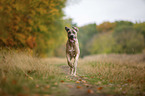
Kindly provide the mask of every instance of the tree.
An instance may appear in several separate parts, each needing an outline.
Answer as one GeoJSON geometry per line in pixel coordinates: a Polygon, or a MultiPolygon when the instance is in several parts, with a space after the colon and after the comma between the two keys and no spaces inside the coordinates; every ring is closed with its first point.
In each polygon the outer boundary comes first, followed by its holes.
{"type": "Polygon", "coordinates": [[[99,54],[106,53],[104,54],[112,53],[112,49],[114,44],[115,44],[114,38],[112,37],[112,33],[99,33],[101,34],[96,34],[90,41],[88,44],[88,48],[87,46],[88,51],[92,54],[99,54]]]}
{"type": "Polygon", "coordinates": [[[144,47],[144,38],[142,34],[138,32],[137,33],[135,29],[134,29],[132,24],[126,24],[128,25],[123,24],[119,26],[118,26],[114,29],[113,36],[115,39],[115,44],[113,48],[113,52],[118,53],[129,53],[129,54],[142,52],[142,51],[144,47]]]}
{"type": "Polygon", "coordinates": [[[107,22],[103,22],[103,23],[97,26],[97,29],[99,33],[103,33],[101,32],[105,33],[108,32],[112,32],[116,25],[115,21],[114,23],[107,22]]]}
{"type": "Polygon", "coordinates": [[[87,44],[94,35],[95,34],[97,34],[96,24],[90,24],[79,28],[78,39],[79,39],[80,49],[81,53],[80,56],[89,55],[90,54],[87,49],[87,44]]]}
{"type": "Polygon", "coordinates": [[[55,47],[59,46],[61,42],[59,41],[64,40],[63,29],[64,31],[63,18],[62,18],[64,15],[62,8],[66,7],[65,6],[66,0],[5,0],[1,0],[0,3],[0,29],[1,27],[0,36],[0,46],[6,47],[5,46],[13,48],[30,48],[34,50],[35,48],[35,52],[41,56],[50,56],[54,55],[55,47]]]}

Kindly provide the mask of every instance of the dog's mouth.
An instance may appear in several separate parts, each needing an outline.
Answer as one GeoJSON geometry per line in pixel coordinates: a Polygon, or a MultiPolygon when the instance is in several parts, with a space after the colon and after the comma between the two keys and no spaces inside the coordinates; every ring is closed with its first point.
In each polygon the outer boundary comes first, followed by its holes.
{"type": "Polygon", "coordinates": [[[73,42],[77,39],[75,38],[69,38],[70,43],[71,42],[73,42]]]}

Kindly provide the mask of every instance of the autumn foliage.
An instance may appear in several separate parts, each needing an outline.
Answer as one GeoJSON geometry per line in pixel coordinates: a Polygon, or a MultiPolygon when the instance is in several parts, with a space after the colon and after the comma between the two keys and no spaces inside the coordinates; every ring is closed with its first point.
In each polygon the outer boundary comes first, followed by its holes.
{"type": "Polygon", "coordinates": [[[0,46],[2,47],[21,48],[29,48],[35,50],[40,55],[44,55],[44,53],[47,53],[47,55],[51,55],[55,54],[53,52],[54,48],[60,44],[59,40],[63,40],[64,37],[62,33],[63,19],[62,21],[63,14],[62,8],[66,6],[65,5],[66,0],[5,0],[0,0],[0,46]],[[46,49],[52,51],[50,52],[46,52],[46,49]]]}
{"type": "MultiPolygon", "coordinates": [[[[55,56],[64,57],[65,55],[65,44],[67,37],[66,33],[64,29],[65,26],[71,27],[77,25],[72,23],[72,19],[64,19],[64,14],[63,9],[66,5],[66,0],[0,0],[0,47],[5,47],[24,50],[22,49],[27,49],[32,51],[32,53],[36,54],[41,57],[51,56],[55,56]]],[[[131,54],[140,53],[144,51],[145,49],[145,22],[133,23],[129,21],[120,21],[110,22],[106,21],[108,22],[102,22],[104,23],[98,25],[94,24],[90,24],[83,26],[79,28],[78,38],[81,52],[81,57],[88,55],[97,54],[108,53],[106,54],[113,53],[126,53],[131,54]]]]}

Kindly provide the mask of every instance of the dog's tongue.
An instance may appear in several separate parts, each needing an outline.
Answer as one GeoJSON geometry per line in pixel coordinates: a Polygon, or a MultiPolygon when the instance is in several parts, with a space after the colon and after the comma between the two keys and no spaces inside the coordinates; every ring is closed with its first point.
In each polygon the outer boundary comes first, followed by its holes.
{"type": "Polygon", "coordinates": [[[74,40],[70,39],[70,42],[74,42],[74,40]]]}
{"type": "Polygon", "coordinates": [[[70,42],[74,42],[75,40],[75,38],[71,39],[70,38],[70,42]]]}

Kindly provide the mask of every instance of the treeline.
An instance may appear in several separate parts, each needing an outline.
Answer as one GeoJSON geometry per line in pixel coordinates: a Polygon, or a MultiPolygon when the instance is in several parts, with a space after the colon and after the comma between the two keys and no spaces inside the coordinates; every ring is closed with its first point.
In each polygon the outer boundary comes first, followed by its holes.
{"type": "Polygon", "coordinates": [[[55,53],[56,48],[62,44],[65,40],[64,27],[67,23],[67,20],[63,20],[64,13],[62,9],[63,8],[65,7],[66,1],[67,0],[0,0],[0,47],[5,47],[17,49],[29,49],[33,50],[33,52],[38,54],[38,55],[43,57],[46,56],[53,56],[58,53],[55,53]]]}
{"type": "MultiPolygon", "coordinates": [[[[65,26],[71,27],[77,25],[72,23],[72,19],[63,19],[64,15],[63,9],[66,5],[66,0],[0,0],[0,47],[5,48],[10,48],[15,49],[22,50],[26,49],[31,50],[32,53],[41,57],[54,56],[64,57],[65,55],[65,45],[67,38],[67,34],[64,29],[65,26]]],[[[112,53],[124,53],[133,54],[142,52],[145,48],[145,22],[141,23],[134,23],[127,21],[117,21],[112,23],[110,22],[105,22],[99,25],[94,24],[90,24],[83,26],[79,28],[78,37],[80,45],[81,52],[81,56],[89,55],[93,54],[112,53]]]]}
{"type": "Polygon", "coordinates": [[[143,52],[144,49],[145,51],[145,22],[141,23],[134,23],[127,21],[118,21],[114,22],[105,22],[99,25],[93,24],[86,25],[82,27],[78,28],[80,29],[80,32],[78,34],[80,43],[81,55],[82,57],[86,55],[97,54],[101,54],[118,53],[122,53],[133,54],[143,52]]]}

